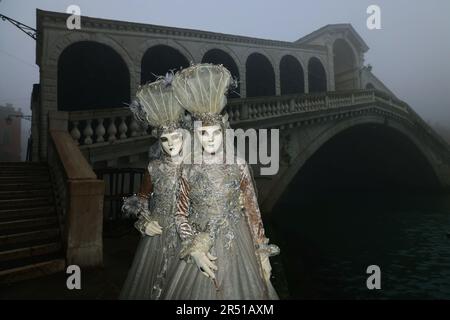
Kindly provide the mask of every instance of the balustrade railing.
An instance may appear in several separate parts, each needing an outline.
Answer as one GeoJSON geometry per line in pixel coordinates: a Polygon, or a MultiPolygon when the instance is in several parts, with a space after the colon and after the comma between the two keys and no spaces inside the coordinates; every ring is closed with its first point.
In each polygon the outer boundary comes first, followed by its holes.
{"type": "Polygon", "coordinates": [[[131,111],[127,108],[116,108],[110,109],[69,112],[69,132],[73,139],[80,145],[88,145],[100,143],[112,143],[118,140],[143,136],[149,134],[149,128],[142,127],[133,117],[131,111]]]}
{"type": "Polygon", "coordinates": [[[407,104],[376,90],[357,90],[359,91],[327,92],[328,93],[314,94],[290,95],[252,98],[230,100],[226,108],[231,123],[236,123],[240,121],[255,120],[291,114],[333,109],[361,104],[372,103],[379,101],[404,112],[408,112],[408,108],[407,104]]]}
{"type": "MultiPolygon", "coordinates": [[[[232,124],[237,124],[242,121],[252,121],[285,115],[320,111],[378,102],[408,114],[409,108],[407,104],[384,93],[376,90],[355,90],[353,91],[341,91],[311,94],[303,94],[236,99],[230,100],[225,109],[232,124]]],[[[78,145],[107,144],[122,140],[149,135],[152,128],[144,128],[136,121],[128,108],[116,108],[112,109],[106,109],[69,112],[69,120],[68,129],[72,137],[78,145]]]]}

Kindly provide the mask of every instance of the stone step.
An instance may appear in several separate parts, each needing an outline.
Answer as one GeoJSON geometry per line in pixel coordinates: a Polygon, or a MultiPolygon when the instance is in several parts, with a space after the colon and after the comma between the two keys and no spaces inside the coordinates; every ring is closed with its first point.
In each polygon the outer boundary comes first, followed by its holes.
{"type": "Polygon", "coordinates": [[[41,217],[52,216],[56,214],[54,206],[37,206],[32,208],[8,209],[0,209],[0,222],[8,221],[25,219],[30,218],[36,218],[41,217]]]}
{"type": "Polygon", "coordinates": [[[48,166],[47,163],[43,162],[0,162],[0,168],[5,167],[5,168],[18,167],[22,168],[27,167],[46,167],[48,166]]]}
{"type": "Polygon", "coordinates": [[[0,191],[0,200],[8,200],[13,199],[28,198],[43,197],[47,197],[51,198],[53,197],[52,190],[48,189],[42,189],[38,190],[16,190],[4,191],[0,191]]]}
{"type": "Polygon", "coordinates": [[[19,220],[5,221],[0,221],[0,235],[13,234],[22,232],[35,230],[41,228],[49,228],[58,226],[57,221],[57,216],[50,216],[48,217],[43,217],[23,219],[19,220]]]}
{"type": "Polygon", "coordinates": [[[28,163],[0,163],[0,171],[7,170],[30,170],[28,171],[35,170],[48,170],[48,165],[45,163],[36,164],[28,163]]]}
{"type": "Polygon", "coordinates": [[[61,251],[61,242],[51,242],[53,243],[48,243],[30,246],[28,247],[18,248],[10,250],[0,252],[0,263],[8,261],[23,259],[37,256],[46,255],[59,252],[61,251]]]}
{"type": "Polygon", "coordinates": [[[4,245],[0,247],[0,252],[9,251],[20,249],[37,246],[46,245],[52,243],[62,243],[59,234],[57,237],[38,240],[25,241],[20,243],[12,243],[8,245],[4,245]]]}
{"type": "Polygon", "coordinates": [[[11,182],[7,183],[0,183],[0,191],[6,191],[31,190],[40,190],[44,189],[47,190],[51,189],[51,185],[50,181],[28,182],[18,182],[20,181],[12,183],[11,182]]]}
{"type": "Polygon", "coordinates": [[[9,176],[15,177],[30,176],[48,176],[49,174],[48,169],[46,168],[36,170],[34,169],[27,169],[23,170],[17,169],[12,169],[0,168],[0,177],[9,176]]]}
{"type": "Polygon", "coordinates": [[[33,183],[46,182],[50,181],[50,179],[49,175],[44,175],[32,176],[24,175],[22,176],[0,176],[0,184],[24,183],[33,183]]]}
{"type": "Polygon", "coordinates": [[[0,208],[5,209],[31,208],[49,205],[52,205],[53,201],[54,200],[50,197],[40,197],[36,198],[12,199],[4,200],[0,200],[0,208]]]}
{"type": "Polygon", "coordinates": [[[59,233],[59,228],[51,228],[47,229],[37,230],[35,231],[23,232],[12,234],[4,235],[0,235],[0,251],[3,250],[3,247],[14,245],[31,241],[49,239],[53,239],[59,236],[60,232],[59,233]]]}
{"type": "Polygon", "coordinates": [[[61,271],[65,269],[65,260],[61,258],[55,258],[50,260],[45,261],[31,264],[6,270],[0,271],[0,284],[8,284],[24,280],[49,275],[61,271]]]}
{"type": "Polygon", "coordinates": [[[6,270],[13,269],[25,266],[55,259],[63,257],[62,253],[60,251],[47,254],[37,255],[25,257],[26,258],[16,259],[10,260],[0,261],[0,272],[6,270]]]}

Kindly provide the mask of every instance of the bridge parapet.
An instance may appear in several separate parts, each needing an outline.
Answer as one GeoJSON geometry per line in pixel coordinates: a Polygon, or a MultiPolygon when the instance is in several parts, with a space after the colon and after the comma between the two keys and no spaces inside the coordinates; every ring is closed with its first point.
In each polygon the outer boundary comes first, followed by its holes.
{"type": "MultiPolygon", "coordinates": [[[[287,95],[239,99],[230,100],[226,108],[231,123],[236,126],[241,122],[250,120],[254,121],[285,115],[307,112],[334,109],[376,102],[380,102],[408,114],[410,108],[404,103],[387,96],[381,92],[373,90],[359,90],[346,92],[331,92],[320,94],[287,95]]],[[[128,108],[115,108],[111,109],[97,109],[69,112],[68,129],[71,136],[82,149],[92,145],[101,146],[112,144],[122,140],[133,139],[150,135],[151,128],[142,128],[134,119],[128,108]]]]}
{"type": "Polygon", "coordinates": [[[69,112],[69,130],[72,137],[78,145],[86,145],[106,143],[112,143],[118,140],[133,138],[143,136],[148,134],[148,128],[141,127],[135,120],[131,112],[128,108],[116,108],[112,109],[96,109],[84,111],[69,112]]]}
{"type": "Polygon", "coordinates": [[[375,90],[356,90],[354,91],[330,92],[319,94],[285,95],[281,96],[261,97],[231,100],[227,106],[226,111],[232,124],[237,124],[242,121],[256,120],[270,118],[278,116],[315,111],[327,110],[359,105],[379,102],[398,111],[405,113],[410,113],[409,108],[407,104],[401,101],[391,97],[382,92],[375,90]]]}
{"type": "MultiPolygon", "coordinates": [[[[443,141],[406,103],[377,90],[353,90],[351,91],[328,92],[313,94],[289,95],[235,99],[229,100],[225,110],[228,114],[232,127],[264,127],[271,124],[275,126],[283,122],[290,121],[292,116],[303,118],[312,114],[316,117],[325,116],[330,113],[347,113],[352,110],[358,110],[362,107],[381,107],[386,112],[416,124],[442,143],[443,141]]],[[[108,160],[122,156],[129,156],[145,153],[149,146],[154,140],[150,135],[152,128],[142,128],[134,119],[128,108],[113,108],[70,112],[67,127],[72,138],[88,158],[91,163],[98,161],[108,160]]]]}

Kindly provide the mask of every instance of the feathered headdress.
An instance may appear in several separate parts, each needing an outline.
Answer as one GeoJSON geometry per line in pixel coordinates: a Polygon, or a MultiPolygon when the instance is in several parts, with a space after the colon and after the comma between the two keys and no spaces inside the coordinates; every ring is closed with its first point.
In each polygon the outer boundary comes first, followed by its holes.
{"type": "Polygon", "coordinates": [[[175,96],[179,103],[196,118],[204,122],[211,123],[222,120],[220,114],[227,102],[225,95],[232,81],[231,73],[222,65],[217,65],[204,63],[190,66],[176,73],[173,80],[173,88],[175,96]]]}
{"type": "Polygon", "coordinates": [[[136,95],[136,102],[129,106],[136,118],[141,121],[147,123],[158,130],[158,134],[160,134],[164,131],[174,129],[179,127],[184,113],[184,110],[174,95],[172,83],[173,74],[168,73],[165,78],[163,76],[154,82],[139,86],[136,95]]]}

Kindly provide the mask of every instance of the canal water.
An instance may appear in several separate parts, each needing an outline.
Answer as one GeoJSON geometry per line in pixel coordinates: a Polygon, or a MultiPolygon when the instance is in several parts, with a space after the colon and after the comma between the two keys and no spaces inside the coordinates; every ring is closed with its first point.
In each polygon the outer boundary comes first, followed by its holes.
{"type": "Polygon", "coordinates": [[[449,196],[392,192],[337,192],[303,193],[297,194],[292,190],[280,202],[275,209],[271,219],[269,233],[272,241],[280,245],[282,254],[273,261],[275,281],[282,298],[305,299],[450,299],[450,239],[447,235],[450,231],[450,200],[449,196]],[[367,290],[366,281],[369,276],[366,272],[369,265],[378,265],[381,270],[381,290],[367,290]],[[284,278],[288,288],[282,287],[284,278]]]}

